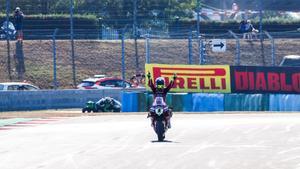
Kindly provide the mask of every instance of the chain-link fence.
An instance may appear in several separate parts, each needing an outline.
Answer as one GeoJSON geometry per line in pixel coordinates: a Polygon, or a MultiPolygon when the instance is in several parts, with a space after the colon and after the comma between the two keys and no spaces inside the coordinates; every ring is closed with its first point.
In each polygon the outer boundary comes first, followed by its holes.
{"type": "MultiPolygon", "coordinates": [[[[259,38],[259,34],[253,35],[253,39],[244,39],[242,34],[236,34],[237,40],[231,33],[223,34],[201,34],[200,39],[193,35],[175,39],[171,37],[157,37],[149,32],[137,40],[137,48],[135,48],[135,40],[125,36],[123,51],[122,48],[122,38],[111,40],[77,39],[75,34],[74,46],[75,60],[75,75],[77,83],[86,78],[98,74],[105,74],[109,76],[114,76],[122,78],[122,55],[125,59],[125,77],[128,81],[134,74],[144,72],[144,65],[148,60],[148,63],[173,64],[211,64],[250,65],[254,66],[258,65],[271,66],[273,65],[278,66],[284,56],[289,55],[295,55],[300,53],[299,44],[300,32],[270,33],[270,38],[264,33],[262,43],[259,38]],[[225,50],[221,52],[213,52],[213,40],[223,40],[225,50]],[[273,45],[271,37],[274,41],[273,45]]],[[[60,39],[59,34],[54,43],[52,35],[48,35],[42,40],[24,40],[22,43],[17,41],[10,41],[9,49],[6,40],[0,41],[0,58],[1,70],[0,77],[2,82],[9,81],[19,81],[26,80],[46,89],[54,88],[54,56],[56,56],[56,75],[59,88],[69,88],[73,87],[73,75],[71,51],[72,46],[70,40],[60,39]],[[11,51],[8,58],[8,49],[11,51]]]]}
{"type": "Polygon", "coordinates": [[[14,10],[18,5],[25,14],[23,25],[24,41],[18,41],[16,35],[6,39],[6,33],[0,32],[0,82],[17,81],[28,81],[44,89],[59,88],[73,88],[83,79],[101,74],[123,78],[129,80],[133,75],[143,73],[145,63],[178,64],[217,64],[240,65],[279,65],[283,56],[300,53],[299,44],[300,32],[296,29],[300,26],[292,22],[284,24],[259,22],[259,16],[264,20],[274,16],[287,17],[288,13],[280,11],[267,11],[262,13],[259,5],[236,4],[231,7],[230,2],[225,2],[221,5],[223,9],[218,9],[206,4],[209,1],[178,1],[174,0],[164,1],[140,1],[136,0],[114,1],[108,1],[104,4],[99,1],[57,1],[51,0],[37,1],[33,5],[30,0],[19,1],[13,0],[0,0],[0,17],[1,26],[4,21],[9,21],[15,23],[14,10]],[[254,27],[259,30],[261,28],[270,32],[239,33],[240,21],[245,19],[255,20],[254,27]],[[220,48],[217,52],[212,48],[220,48]],[[236,5],[240,5],[239,9],[236,5]]]}

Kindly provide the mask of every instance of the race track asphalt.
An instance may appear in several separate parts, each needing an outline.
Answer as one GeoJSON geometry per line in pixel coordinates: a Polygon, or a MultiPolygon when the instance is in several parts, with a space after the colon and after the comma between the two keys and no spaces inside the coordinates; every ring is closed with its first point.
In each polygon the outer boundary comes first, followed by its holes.
{"type": "Polygon", "coordinates": [[[45,122],[33,122],[24,127],[8,126],[6,130],[0,130],[0,169],[295,169],[300,168],[300,114],[294,113],[284,113],[258,114],[175,114],[172,120],[172,129],[168,131],[165,142],[157,142],[155,134],[150,126],[150,121],[146,118],[146,114],[140,114],[91,116],[60,118],[49,120],[45,122]]]}

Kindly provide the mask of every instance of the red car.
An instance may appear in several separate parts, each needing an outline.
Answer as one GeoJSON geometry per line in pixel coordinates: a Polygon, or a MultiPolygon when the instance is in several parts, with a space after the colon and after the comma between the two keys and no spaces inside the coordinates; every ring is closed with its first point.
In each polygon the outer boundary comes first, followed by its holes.
{"type": "Polygon", "coordinates": [[[94,78],[89,78],[82,81],[77,87],[79,89],[97,89],[114,88],[123,88],[123,86],[126,88],[131,88],[132,86],[132,84],[119,78],[109,77],[96,77],[94,78]]]}

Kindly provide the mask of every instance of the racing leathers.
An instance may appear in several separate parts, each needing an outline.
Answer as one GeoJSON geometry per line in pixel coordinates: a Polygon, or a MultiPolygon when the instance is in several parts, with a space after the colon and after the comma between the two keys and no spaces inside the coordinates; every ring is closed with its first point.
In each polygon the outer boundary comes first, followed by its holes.
{"type": "MultiPolygon", "coordinates": [[[[158,97],[162,97],[165,104],[166,102],[166,96],[167,94],[174,85],[174,81],[176,78],[176,77],[174,74],[173,80],[171,80],[169,84],[164,88],[159,88],[156,86],[154,84],[151,78],[149,78],[148,85],[151,89],[153,93],[153,100],[155,100],[157,96],[158,97]]],[[[172,117],[172,110],[168,108],[168,112],[166,118],[165,116],[166,123],[168,128],[171,128],[170,118],[172,117]]],[[[154,126],[154,119],[151,115],[151,113],[155,113],[150,111],[150,114],[149,112],[148,117],[151,117],[151,126],[154,126]]]]}

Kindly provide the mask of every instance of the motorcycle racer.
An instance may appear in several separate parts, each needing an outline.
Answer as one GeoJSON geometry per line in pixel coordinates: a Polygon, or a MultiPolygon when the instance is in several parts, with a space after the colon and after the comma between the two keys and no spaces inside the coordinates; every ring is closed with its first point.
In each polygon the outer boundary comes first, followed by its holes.
{"type": "MultiPolygon", "coordinates": [[[[173,77],[173,78],[167,86],[166,88],[165,85],[165,81],[163,77],[160,77],[156,78],[155,82],[155,86],[154,84],[152,78],[151,80],[151,75],[149,71],[147,75],[148,79],[148,85],[151,89],[153,93],[153,98],[155,101],[156,97],[162,97],[164,102],[166,102],[166,96],[167,94],[174,85],[174,81],[175,81],[177,77],[175,73],[173,77]]],[[[172,110],[168,108],[167,116],[165,117],[166,119],[166,123],[168,128],[171,128],[170,119],[172,116],[172,110]]],[[[154,119],[151,114],[151,113],[155,113],[151,111],[152,109],[150,108],[150,113],[149,111],[148,117],[151,117],[151,126],[155,125],[154,124],[154,119]]]]}
{"type": "Polygon", "coordinates": [[[154,97],[154,101],[156,97],[159,96],[164,98],[164,101],[166,101],[166,96],[167,94],[174,85],[174,81],[176,80],[177,76],[175,73],[173,77],[173,80],[170,81],[169,85],[165,88],[165,81],[163,77],[160,77],[156,78],[155,82],[155,86],[153,83],[153,81],[152,81],[150,72],[149,71],[147,75],[148,79],[148,85],[151,89],[153,93],[154,97]]]}

